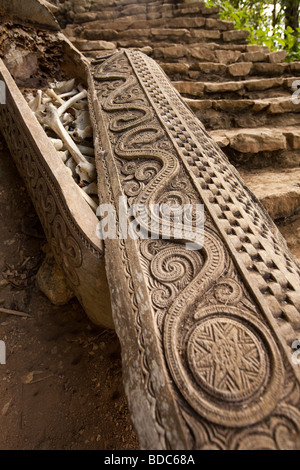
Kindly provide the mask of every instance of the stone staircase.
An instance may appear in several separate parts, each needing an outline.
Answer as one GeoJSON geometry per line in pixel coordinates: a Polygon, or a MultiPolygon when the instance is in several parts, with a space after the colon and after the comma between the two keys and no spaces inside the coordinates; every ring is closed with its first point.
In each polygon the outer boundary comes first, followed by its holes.
{"type": "Polygon", "coordinates": [[[218,143],[231,161],[239,170],[244,180],[265,206],[282,231],[295,255],[300,259],[300,245],[297,234],[300,230],[300,131],[299,122],[300,104],[292,103],[293,82],[300,78],[300,63],[285,63],[285,52],[271,52],[267,47],[247,44],[248,31],[234,30],[234,23],[220,20],[218,8],[208,8],[200,1],[140,0],[137,5],[136,0],[71,0],[63,5],[68,23],[64,31],[73,43],[88,57],[93,58],[102,52],[120,47],[139,49],[156,60],[161,66],[210,134],[218,143]]]}

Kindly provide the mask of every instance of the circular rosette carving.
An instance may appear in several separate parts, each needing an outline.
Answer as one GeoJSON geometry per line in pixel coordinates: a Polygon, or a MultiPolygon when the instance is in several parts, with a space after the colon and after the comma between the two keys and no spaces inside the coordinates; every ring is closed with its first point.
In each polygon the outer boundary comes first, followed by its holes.
{"type": "Polygon", "coordinates": [[[266,349],[263,343],[251,329],[247,327],[238,320],[228,317],[206,318],[197,326],[189,337],[187,355],[189,366],[197,383],[210,394],[218,397],[225,402],[238,402],[250,397],[264,385],[267,375],[266,349]]]}
{"type": "Polygon", "coordinates": [[[167,361],[174,380],[183,396],[196,412],[205,418],[218,424],[231,427],[241,427],[256,423],[271,413],[276,406],[282,393],[283,377],[283,368],[280,353],[271,334],[264,324],[244,309],[228,306],[219,306],[215,305],[202,309],[194,315],[195,322],[193,327],[183,329],[183,319],[170,313],[166,318],[164,340],[167,361]]]}
{"type": "Polygon", "coordinates": [[[61,216],[57,215],[54,220],[52,228],[53,237],[51,243],[52,248],[57,259],[62,259],[62,267],[71,283],[76,286],[79,285],[79,280],[78,276],[76,272],[76,268],[79,268],[82,264],[82,253],[80,247],[73,237],[70,236],[67,230],[66,224],[61,216]]]}

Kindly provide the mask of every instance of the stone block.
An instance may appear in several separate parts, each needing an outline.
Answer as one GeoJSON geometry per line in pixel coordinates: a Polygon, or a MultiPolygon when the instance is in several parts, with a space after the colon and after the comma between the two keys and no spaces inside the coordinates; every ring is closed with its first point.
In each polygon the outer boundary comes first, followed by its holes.
{"type": "Polygon", "coordinates": [[[250,74],[252,69],[252,62],[240,62],[238,63],[232,64],[228,66],[228,71],[231,76],[236,77],[241,77],[246,76],[250,74]]]}

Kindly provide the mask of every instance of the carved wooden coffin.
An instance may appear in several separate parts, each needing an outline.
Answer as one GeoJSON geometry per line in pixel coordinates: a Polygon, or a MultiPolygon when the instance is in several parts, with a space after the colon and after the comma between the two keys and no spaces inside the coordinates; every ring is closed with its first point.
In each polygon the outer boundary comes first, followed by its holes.
{"type": "MultiPolygon", "coordinates": [[[[37,212],[57,263],[61,266],[72,289],[93,322],[105,327],[113,328],[109,296],[103,258],[103,243],[97,236],[96,231],[98,220],[94,213],[83,199],[79,189],[41,126],[36,119],[20,91],[0,58],[0,79],[5,85],[6,103],[0,105],[0,128],[6,140],[12,156],[20,173],[24,180],[37,212]]],[[[59,38],[63,45],[65,65],[75,76],[84,77],[85,73],[85,66],[83,58],[60,33],[59,38]]]]}
{"type": "MultiPolygon", "coordinates": [[[[121,342],[125,388],[129,402],[132,417],[142,448],[153,449],[279,449],[300,448],[299,376],[300,366],[294,363],[292,344],[300,336],[300,289],[299,266],[288,250],[281,235],[261,205],[240,179],[239,175],[182,100],[158,65],[140,52],[123,50],[101,56],[92,62],[89,83],[90,100],[97,152],[99,195],[102,204],[110,204],[117,209],[115,217],[118,228],[124,215],[118,199],[127,197],[127,209],[134,205],[143,205],[151,212],[151,204],[204,204],[204,242],[202,248],[191,250],[186,248],[191,234],[164,240],[161,225],[154,224],[154,238],[112,237],[105,239],[105,260],[111,295],[114,323],[121,342]]],[[[147,220],[141,216],[140,225],[147,231],[147,220]]]]}

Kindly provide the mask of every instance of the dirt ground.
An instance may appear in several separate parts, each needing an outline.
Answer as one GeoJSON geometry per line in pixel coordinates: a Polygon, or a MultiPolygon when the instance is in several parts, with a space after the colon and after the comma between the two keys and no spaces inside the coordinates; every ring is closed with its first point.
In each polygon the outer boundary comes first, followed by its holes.
{"type": "Polygon", "coordinates": [[[89,321],[76,299],[61,307],[54,307],[35,285],[35,275],[44,257],[43,248],[46,242],[36,214],[2,137],[0,137],[0,307],[16,310],[30,314],[30,318],[0,313],[0,340],[5,341],[7,349],[6,365],[0,365],[0,449],[69,449],[135,450],[139,448],[138,441],[132,427],[122,384],[120,345],[114,332],[96,327],[89,321]]]}

